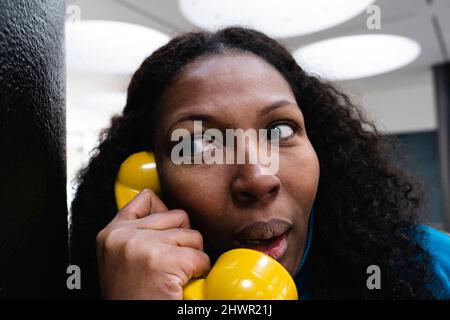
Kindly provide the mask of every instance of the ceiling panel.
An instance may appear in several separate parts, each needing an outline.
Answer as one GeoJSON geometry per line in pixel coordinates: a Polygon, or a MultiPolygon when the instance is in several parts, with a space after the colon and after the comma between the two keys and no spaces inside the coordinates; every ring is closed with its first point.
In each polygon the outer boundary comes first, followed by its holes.
{"type": "MultiPolygon", "coordinates": [[[[422,45],[422,54],[415,62],[399,70],[378,76],[342,83],[351,87],[355,86],[362,91],[387,90],[407,79],[409,74],[413,79],[417,74],[429,72],[431,66],[447,61],[450,50],[450,0],[379,0],[375,3],[381,7],[382,30],[368,30],[366,23],[368,16],[366,12],[342,24],[327,30],[301,37],[279,39],[291,50],[313,42],[339,36],[367,33],[384,33],[401,35],[413,38],[422,45]],[[436,22],[442,33],[441,37],[436,31],[436,22]]],[[[80,7],[83,19],[108,19],[135,23],[154,28],[173,36],[177,34],[195,29],[182,15],[179,9],[177,0],[68,0],[67,4],[76,4],[80,7]]]]}
{"type": "MultiPolygon", "coordinates": [[[[432,22],[432,15],[436,16],[442,32],[446,51],[450,51],[450,0],[436,0],[432,1],[422,0],[379,0],[375,3],[381,7],[382,30],[368,30],[366,22],[369,15],[365,12],[347,22],[330,29],[301,37],[280,39],[290,50],[316,41],[339,36],[366,33],[387,33],[408,36],[418,41],[423,46],[423,53],[417,61],[406,68],[412,71],[422,67],[428,67],[441,62],[445,60],[444,53],[432,22]]],[[[196,28],[184,18],[179,9],[177,0],[84,0],[69,0],[67,4],[78,4],[82,13],[82,19],[109,19],[135,23],[155,28],[173,36],[179,33],[196,28]]]]}

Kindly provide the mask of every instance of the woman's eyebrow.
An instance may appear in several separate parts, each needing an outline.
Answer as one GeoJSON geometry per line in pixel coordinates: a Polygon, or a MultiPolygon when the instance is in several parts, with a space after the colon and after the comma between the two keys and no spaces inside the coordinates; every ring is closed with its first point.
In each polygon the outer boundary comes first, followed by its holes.
{"type": "MultiPolygon", "coordinates": [[[[181,122],[188,121],[197,121],[212,122],[216,122],[217,120],[215,116],[208,114],[187,112],[180,115],[176,121],[169,127],[172,128],[177,124],[181,122]]],[[[265,107],[259,111],[259,116],[263,116],[281,107],[290,106],[296,106],[296,103],[283,99],[285,100],[280,100],[270,104],[265,107]]]]}
{"type": "Polygon", "coordinates": [[[198,121],[213,122],[215,118],[214,116],[206,114],[198,113],[185,113],[187,114],[183,114],[170,126],[172,127],[176,125],[178,123],[186,121],[198,121]]]}
{"type": "Polygon", "coordinates": [[[200,121],[208,123],[214,123],[216,118],[214,116],[206,114],[199,113],[195,113],[187,112],[188,113],[183,113],[176,121],[171,124],[167,132],[169,133],[172,132],[177,124],[182,122],[189,121],[200,121]]]}
{"type": "Polygon", "coordinates": [[[288,100],[283,99],[275,102],[265,107],[259,111],[260,116],[266,115],[267,114],[281,107],[288,106],[292,105],[293,106],[297,105],[295,103],[288,100]]]}

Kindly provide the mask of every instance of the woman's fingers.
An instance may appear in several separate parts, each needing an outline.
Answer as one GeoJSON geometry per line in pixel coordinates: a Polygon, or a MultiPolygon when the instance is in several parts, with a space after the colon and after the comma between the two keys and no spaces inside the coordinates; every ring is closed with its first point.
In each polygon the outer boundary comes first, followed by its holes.
{"type": "Polygon", "coordinates": [[[132,200],[123,208],[117,214],[116,218],[120,220],[125,220],[138,219],[143,218],[153,213],[158,212],[163,212],[169,210],[165,205],[160,199],[152,190],[148,189],[144,189],[132,200]]]}
{"type": "Polygon", "coordinates": [[[200,232],[191,229],[188,214],[183,209],[169,210],[154,192],[150,190],[143,190],[133,200],[117,213],[116,217],[98,234],[96,240],[100,282],[103,296],[107,298],[120,299],[128,298],[159,299],[183,299],[183,286],[193,277],[200,277],[210,270],[210,259],[203,250],[203,238],[200,232]]]}
{"type": "Polygon", "coordinates": [[[184,286],[190,279],[202,277],[208,273],[211,267],[210,260],[209,256],[205,252],[197,250],[192,248],[182,247],[177,247],[172,250],[171,254],[166,257],[167,260],[166,263],[171,266],[177,266],[181,269],[185,276],[184,278],[185,280],[182,285],[184,286]]]}
{"type": "Polygon", "coordinates": [[[203,238],[200,232],[196,230],[184,228],[173,228],[175,229],[170,229],[162,231],[157,231],[157,237],[163,242],[181,247],[187,247],[203,251],[203,238]]]}
{"type": "Polygon", "coordinates": [[[170,210],[170,211],[155,213],[135,221],[137,228],[142,229],[164,230],[168,229],[177,228],[190,228],[190,224],[188,215],[186,211],[179,209],[170,210]]]}
{"type": "MultiPolygon", "coordinates": [[[[139,229],[134,231],[136,242],[143,244],[143,247],[145,247],[145,243],[155,242],[168,244],[179,247],[186,247],[198,250],[203,251],[204,248],[203,243],[203,238],[200,232],[196,230],[184,228],[172,228],[174,229],[160,230],[149,230],[139,229]]],[[[117,238],[128,238],[133,237],[133,230],[126,229],[119,232],[117,230],[115,233],[117,238]]],[[[109,241],[111,244],[114,239],[110,239],[115,235],[111,235],[109,241]]]]}

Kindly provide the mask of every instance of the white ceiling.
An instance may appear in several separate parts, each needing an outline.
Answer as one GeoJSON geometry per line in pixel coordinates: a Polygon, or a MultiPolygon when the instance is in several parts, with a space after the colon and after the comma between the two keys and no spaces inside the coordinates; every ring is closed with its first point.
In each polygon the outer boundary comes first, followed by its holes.
{"type": "MultiPolygon", "coordinates": [[[[389,92],[398,87],[403,93],[408,87],[409,83],[406,79],[417,79],[417,83],[421,83],[426,99],[421,101],[428,108],[426,112],[429,116],[427,122],[411,127],[403,127],[397,123],[384,125],[386,131],[397,132],[434,129],[436,125],[434,113],[434,101],[432,95],[433,88],[430,82],[429,70],[432,66],[449,60],[450,48],[450,0],[379,0],[375,3],[381,8],[381,16],[382,30],[367,30],[366,23],[369,14],[364,13],[336,27],[327,30],[304,36],[281,39],[280,41],[292,50],[304,45],[321,40],[340,36],[367,33],[383,33],[407,36],[419,42],[422,47],[422,53],[416,61],[404,68],[383,75],[342,83],[343,86],[357,92],[367,93],[372,101],[371,108],[380,108],[376,106],[377,96],[383,96],[382,101],[390,101],[389,92]],[[439,36],[439,28],[443,36],[439,36]]],[[[195,29],[181,14],[177,0],[67,0],[67,5],[75,4],[81,9],[81,20],[100,19],[113,20],[133,23],[157,29],[171,36],[195,29]]],[[[407,98],[397,103],[409,105],[407,98]]],[[[400,98],[395,94],[396,99],[400,98]]]]}
{"type": "MultiPolygon", "coordinates": [[[[450,54],[450,0],[379,0],[375,3],[381,8],[382,20],[382,30],[371,31],[366,28],[367,13],[363,13],[347,22],[327,30],[304,36],[288,38],[281,40],[288,48],[293,49],[316,41],[339,36],[366,33],[385,33],[403,35],[414,39],[422,45],[423,51],[422,56],[413,64],[406,69],[414,69],[426,67],[439,63],[445,60],[444,54],[433,26],[432,17],[436,15],[445,43],[446,51],[450,54]]],[[[81,8],[81,19],[104,19],[135,23],[154,28],[173,36],[179,33],[195,29],[193,25],[184,18],[179,9],[177,0],[68,0],[67,4],[76,4],[81,8]]]]}

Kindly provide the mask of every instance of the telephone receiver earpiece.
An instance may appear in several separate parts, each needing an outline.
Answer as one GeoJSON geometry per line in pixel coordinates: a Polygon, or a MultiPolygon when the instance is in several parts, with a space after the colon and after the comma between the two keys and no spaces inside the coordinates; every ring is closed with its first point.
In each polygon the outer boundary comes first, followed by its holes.
{"type": "Polygon", "coordinates": [[[138,152],[128,157],[121,165],[115,181],[115,193],[116,203],[119,210],[123,208],[128,203],[141,191],[146,188],[153,190],[159,197],[161,194],[160,183],[156,166],[156,162],[154,154],[151,152],[138,152]]]}
{"type": "MultiPolygon", "coordinates": [[[[201,279],[192,279],[184,286],[183,295],[184,300],[298,300],[297,287],[288,271],[277,261],[267,255],[255,250],[240,248],[228,251],[222,254],[217,260],[206,277],[201,279]]],[[[138,152],[128,157],[122,164],[117,175],[115,183],[115,195],[117,207],[120,210],[142,190],[146,188],[152,189],[157,195],[161,196],[161,191],[154,153],[150,152],[138,152]]]]}

